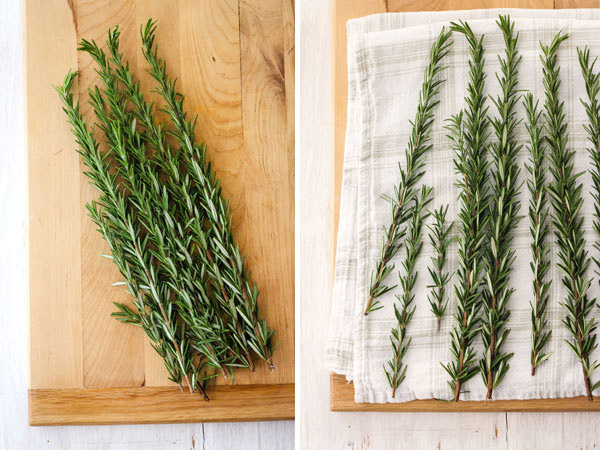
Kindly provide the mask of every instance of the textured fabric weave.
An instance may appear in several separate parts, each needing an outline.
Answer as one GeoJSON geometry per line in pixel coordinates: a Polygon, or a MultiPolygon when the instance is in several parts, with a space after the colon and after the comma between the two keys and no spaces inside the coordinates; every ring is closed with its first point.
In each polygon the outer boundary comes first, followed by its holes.
{"type": "MultiPolygon", "coordinates": [[[[393,398],[382,366],[393,356],[389,333],[396,324],[393,312],[396,289],[380,298],[383,309],[364,316],[371,275],[380,254],[384,230],[390,222],[390,206],[380,195],[391,195],[398,180],[398,163],[404,164],[404,152],[411,128],[409,121],[414,118],[420,89],[431,46],[443,26],[454,20],[467,20],[477,36],[485,33],[486,93],[495,97],[500,91],[495,75],[499,68],[498,56],[504,53],[504,41],[495,21],[499,14],[510,14],[520,35],[518,49],[522,59],[519,69],[519,90],[530,90],[543,106],[542,68],[539,61],[540,43],[548,44],[560,29],[571,36],[562,45],[558,55],[562,81],[560,97],[565,101],[570,147],[576,150],[575,163],[578,170],[589,169],[586,136],[582,126],[587,120],[579,99],[586,97],[577,55],[577,47],[590,46],[592,56],[600,56],[600,12],[593,10],[540,11],[511,9],[374,15],[348,22],[348,114],[331,320],[326,355],[327,367],[354,382],[356,402],[402,402],[417,399],[450,398],[449,377],[440,364],[451,361],[450,340],[455,302],[451,281],[447,289],[450,301],[439,332],[427,299],[430,278],[427,269],[433,251],[425,230],[423,251],[417,262],[418,278],[415,290],[416,312],[406,331],[412,342],[404,360],[408,367],[407,376],[393,398]]],[[[549,277],[553,280],[547,314],[552,337],[545,350],[552,353],[551,358],[539,367],[535,377],[530,376],[532,275],[529,265],[531,259],[528,209],[529,193],[524,183],[519,196],[522,217],[514,234],[513,246],[516,256],[510,284],[516,289],[509,302],[511,332],[502,350],[514,353],[509,372],[494,393],[494,399],[518,399],[571,397],[585,394],[580,365],[564,341],[570,337],[561,322],[566,313],[559,303],[566,297],[557,265],[554,237],[548,236],[552,250],[549,277]]],[[[432,134],[433,149],[426,156],[426,174],[421,182],[434,187],[431,209],[449,203],[448,220],[456,220],[459,209],[452,150],[443,127],[445,120],[463,108],[468,69],[468,48],[464,36],[454,32],[454,44],[443,62],[446,67],[432,134]]],[[[593,249],[591,178],[587,172],[580,180],[584,185],[585,234],[591,256],[599,256],[593,249]]],[[[462,400],[483,400],[487,391],[480,375],[463,384],[462,400]]],[[[523,122],[517,129],[517,139],[524,145],[520,153],[521,182],[528,176],[524,166],[528,159],[526,128],[523,122]]],[[[404,252],[400,251],[393,261],[396,267],[385,283],[396,284],[404,252]]],[[[454,243],[449,250],[448,270],[453,273],[458,265],[454,243]]],[[[600,299],[599,283],[595,279],[589,294],[600,299]]],[[[488,100],[490,117],[496,116],[495,106],[488,100]]],[[[476,347],[481,358],[483,345],[478,337],[476,347]]],[[[524,109],[519,102],[518,117],[524,119],[524,109]]]]}

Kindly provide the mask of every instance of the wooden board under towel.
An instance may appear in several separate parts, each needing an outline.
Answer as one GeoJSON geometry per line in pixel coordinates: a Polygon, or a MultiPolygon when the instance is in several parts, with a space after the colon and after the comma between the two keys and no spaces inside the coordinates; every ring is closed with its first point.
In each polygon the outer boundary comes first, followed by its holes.
{"type": "MultiPolygon", "coordinates": [[[[600,0],[487,0],[483,1],[447,0],[407,0],[333,0],[333,72],[334,106],[333,148],[332,225],[333,245],[336,246],[342,176],[346,123],[347,97],[347,73],[346,24],[348,20],[372,14],[390,12],[457,10],[489,8],[528,8],[532,9],[573,8],[600,8],[600,0]]],[[[347,383],[344,375],[330,374],[330,407],[332,411],[384,411],[391,412],[444,411],[448,412],[499,411],[600,411],[600,401],[589,402],[586,397],[559,399],[508,400],[484,401],[464,401],[447,403],[434,400],[419,400],[402,403],[375,404],[367,403],[355,403],[354,398],[354,389],[352,383],[347,383]]],[[[331,250],[335,255],[335,247],[331,250]]]]}

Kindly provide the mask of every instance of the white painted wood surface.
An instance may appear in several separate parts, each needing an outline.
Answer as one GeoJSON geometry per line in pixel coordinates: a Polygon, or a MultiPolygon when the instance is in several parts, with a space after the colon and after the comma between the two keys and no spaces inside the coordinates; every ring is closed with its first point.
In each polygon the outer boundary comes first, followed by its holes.
{"type": "Polygon", "coordinates": [[[245,423],[76,427],[29,427],[27,420],[27,366],[28,350],[27,339],[26,226],[27,222],[24,113],[23,106],[23,90],[21,0],[0,0],[0,253],[0,450],[71,450],[172,450],[204,449],[209,450],[282,450],[293,449],[294,422],[245,423]]]}
{"type": "Polygon", "coordinates": [[[301,364],[300,407],[296,415],[300,423],[300,440],[302,449],[466,449],[561,449],[593,449],[600,446],[600,413],[535,413],[456,413],[451,414],[429,413],[330,413],[329,408],[329,377],[324,365],[324,350],[327,334],[331,285],[330,224],[331,137],[332,119],[331,7],[330,0],[304,0],[297,22],[301,35],[297,45],[300,112],[297,130],[300,141],[300,163],[301,197],[297,206],[300,216],[300,261],[301,279],[295,284],[300,291],[299,304],[301,347],[301,364]]]}

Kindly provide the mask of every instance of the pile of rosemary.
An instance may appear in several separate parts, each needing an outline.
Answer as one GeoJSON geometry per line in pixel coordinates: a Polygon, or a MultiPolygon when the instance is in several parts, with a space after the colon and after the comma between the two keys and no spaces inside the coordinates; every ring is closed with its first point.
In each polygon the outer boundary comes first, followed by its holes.
{"type": "Polygon", "coordinates": [[[168,76],[165,63],[158,55],[155,40],[156,22],[149,20],[141,29],[143,53],[164,105],[160,110],[168,116],[168,123],[159,123],[155,104],[147,101],[119,48],[118,26],[108,32],[107,53],[93,41],[81,40],[79,49],[89,54],[96,63],[100,84],[89,89],[89,102],[95,114],[96,124],[89,126],[71,92],[78,73],[69,71],[62,86],[55,88],[61,98],[89,179],[99,192],[98,198],[86,205],[90,216],[109,245],[110,256],[125,280],[114,284],[124,285],[133,299],[133,308],[116,302],[118,311],[112,314],[119,320],[141,327],[164,362],[171,380],[192,392],[197,391],[208,401],[206,390],[209,382],[219,375],[233,378],[233,369],[245,367],[253,371],[256,357],[265,361],[270,369],[274,368],[272,357],[276,345],[273,341],[273,332],[259,315],[257,286],[251,282],[242,256],[233,236],[229,202],[223,198],[220,182],[206,157],[206,147],[195,142],[195,119],[189,120],[184,110],[184,96],[176,90],[176,81],[168,76]],[[97,126],[107,141],[107,150],[103,151],[95,137],[97,126]]]}

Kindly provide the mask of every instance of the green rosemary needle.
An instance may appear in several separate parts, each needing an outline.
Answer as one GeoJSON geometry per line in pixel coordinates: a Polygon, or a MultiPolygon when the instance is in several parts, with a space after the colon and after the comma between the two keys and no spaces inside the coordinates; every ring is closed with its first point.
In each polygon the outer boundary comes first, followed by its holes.
{"type": "Polygon", "coordinates": [[[133,296],[136,313],[124,305],[118,304],[120,320],[140,326],[151,340],[154,348],[163,358],[170,379],[182,387],[183,379],[191,392],[195,389],[208,401],[205,389],[208,378],[202,374],[203,364],[194,365],[191,348],[182,329],[179,325],[165,284],[159,283],[152,254],[149,250],[148,236],[143,234],[138,219],[138,212],[132,207],[122,189],[122,184],[117,174],[111,173],[109,168],[114,156],[114,148],[103,154],[79,111],[79,105],[75,102],[70,91],[78,72],[69,72],[65,78],[63,85],[55,88],[63,103],[63,107],[79,147],[78,151],[87,170],[85,174],[100,192],[99,199],[86,205],[90,215],[109,245],[112,253],[111,259],[115,262],[125,280],[128,291],[133,296]]]}
{"type": "Polygon", "coordinates": [[[239,331],[243,331],[248,346],[262,359],[266,362],[270,370],[274,369],[272,354],[277,346],[273,341],[273,331],[268,328],[265,320],[260,318],[258,304],[258,289],[255,283],[251,288],[248,272],[245,268],[244,259],[233,237],[229,203],[222,198],[220,182],[206,157],[206,146],[195,144],[194,139],[196,119],[189,121],[183,108],[184,96],[177,91],[175,86],[176,82],[167,75],[165,62],[158,55],[154,41],[155,37],[156,23],[150,19],[141,30],[143,54],[150,67],[149,72],[157,84],[157,92],[163,97],[165,104],[163,111],[168,115],[173,128],[170,132],[180,147],[180,157],[187,174],[191,179],[195,197],[205,216],[205,221],[211,224],[209,235],[205,233],[200,222],[192,224],[191,230],[205,257],[206,270],[214,286],[213,293],[223,307],[236,323],[239,331]]]}
{"type": "MultiPolygon", "coordinates": [[[[600,238],[600,105],[598,98],[600,90],[600,72],[593,73],[597,58],[590,62],[590,55],[589,48],[585,47],[583,50],[578,48],[578,55],[584,81],[586,87],[587,101],[581,100],[586,112],[589,123],[584,125],[591,146],[588,151],[592,164],[592,168],[590,172],[592,179],[592,196],[594,200],[594,217],[593,228],[597,236],[600,238]]],[[[596,266],[596,273],[600,275],[600,260],[593,258],[596,266]]],[[[594,243],[594,248],[600,251],[600,239],[597,239],[594,243]]]]}
{"type": "Polygon", "coordinates": [[[394,187],[394,197],[383,197],[391,203],[391,222],[385,233],[380,258],[376,268],[372,274],[368,300],[364,311],[364,315],[383,307],[376,299],[395,288],[397,286],[387,286],[382,283],[394,269],[394,264],[389,264],[402,245],[402,241],[406,234],[406,224],[413,214],[407,206],[412,202],[419,192],[417,184],[423,175],[424,157],[431,148],[431,129],[434,119],[433,111],[439,102],[436,98],[440,90],[440,86],[445,80],[439,78],[439,74],[446,68],[441,65],[442,58],[447,54],[452,43],[450,31],[443,27],[440,33],[431,48],[429,62],[424,74],[424,78],[419,97],[417,112],[414,120],[411,124],[412,129],[405,153],[405,169],[399,163],[400,183],[394,187]]]}
{"type": "Polygon", "coordinates": [[[515,33],[510,17],[500,15],[497,24],[502,32],[505,44],[505,56],[499,56],[500,72],[497,76],[501,89],[501,95],[492,100],[500,116],[491,120],[496,140],[490,145],[492,160],[492,191],[489,209],[490,220],[485,279],[487,283],[482,295],[483,305],[481,332],[485,350],[480,366],[482,377],[487,389],[486,399],[493,399],[493,389],[500,384],[510,367],[508,362],[513,355],[502,351],[502,346],[511,330],[506,327],[510,314],[507,304],[514,290],[508,286],[516,252],[510,248],[512,241],[511,233],[517,224],[520,205],[517,196],[520,187],[517,180],[520,170],[516,160],[522,145],[518,144],[515,138],[515,128],[520,122],[516,117],[516,109],[519,99],[517,88],[517,73],[520,60],[517,49],[519,33],[515,33]]]}
{"type": "Polygon", "coordinates": [[[531,376],[535,375],[537,367],[551,355],[548,353],[544,353],[544,349],[551,336],[552,331],[547,329],[546,307],[548,303],[551,280],[545,280],[550,266],[549,255],[550,250],[546,241],[548,233],[547,215],[548,217],[547,199],[546,170],[544,166],[545,154],[545,149],[542,126],[538,124],[541,113],[538,109],[539,101],[534,102],[532,93],[527,93],[523,102],[527,119],[526,125],[529,137],[528,149],[530,154],[529,163],[525,165],[529,175],[527,185],[530,193],[530,197],[528,213],[530,221],[531,246],[532,258],[530,266],[534,276],[533,287],[534,300],[530,302],[531,308],[532,335],[531,340],[531,376]]]}
{"type": "Polygon", "coordinates": [[[553,178],[548,187],[554,212],[552,219],[556,232],[558,250],[559,266],[565,274],[562,280],[567,296],[561,304],[568,312],[562,322],[573,337],[566,341],[582,365],[582,374],[588,400],[593,402],[591,379],[593,373],[598,366],[597,361],[590,362],[590,355],[597,346],[595,331],[598,323],[591,315],[594,303],[586,294],[592,282],[585,275],[591,261],[585,247],[585,239],[583,233],[583,218],[580,213],[583,202],[582,191],[583,185],[577,181],[581,173],[574,173],[574,150],[568,149],[568,136],[564,105],[559,99],[560,77],[560,68],[557,63],[559,46],[569,35],[559,32],[549,46],[541,45],[542,53],[541,57],[545,92],[544,114],[546,136],[551,164],[550,169],[553,178]]]}
{"type": "Polygon", "coordinates": [[[422,186],[420,193],[413,201],[406,239],[406,256],[402,263],[403,272],[398,274],[402,293],[396,296],[398,305],[394,304],[394,311],[398,326],[392,329],[390,338],[393,350],[393,356],[384,369],[394,397],[397,389],[405,378],[407,367],[402,360],[410,345],[411,339],[406,340],[406,330],[415,311],[416,306],[412,305],[415,296],[413,290],[419,274],[415,269],[415,265],[423,246],[422,237],[423,222],[429,214],[423,211],[431,201],[431,187],[422,186]]]}
{"type": "MultiPolygon", "coordinates": [[[[581,100],[585,108],[589,123],[584,125],[591,146],[588,151],[592,164],[590,172],[592,179],[592,196],[594,200],[594,215],[593,228],[597,237],[600,237],[600,104],[598,99],[598,95],[600,91],[600,72],[593,73],[597,58],[590,62],[590,58],[589,47],[584,49],[578,49],[579,60],[585,84],[588,101],[581,100]]],[[[596,319],[591,319],[586,325],[589,329],[588,333],[592,333],[597,325],[596,319]]],[[[596,335],[594,334],[590,339],[588,356],[597,345],[595,342],[596,335]]],[[[588,365],[588,377],[591,377],[591,372],[600,366],[597,362],[588,365]]],[[[596,273],[600,276],[600,260],[593,258],[596,266],[596,273]]],[[[600,241],[598,238],[594,243],[594,248],[600,251],[600,241]]],[[[592,393],[600,384],[600,379],[591,388],[592,393]]]]}
{"type": "Polygon", "coordinates": [[[445,265],[447,261],[447,252],[449,244],[452,240],[450,234],[453,226],[452,222],[446,227],[446,220],[449,206],[447,203],[431,213],[434,220],[433,224],[428,226],[430,232],[428,236],[435,253],[431,258],[431,266],[427,268],[433,284],[426,286],[431,290],[428,299],[431,310],[437,320],[437,331],[439,332],[441,324],[441,320],[447,308],[448,300],[446,297],[446,287],[452,276],[453,275],[445,271],[445,265]]]}
{"type": "Polygon", "coordinates": [[[479,289],[483,281],[482,273],[485,260],[483,252],[486,235],[486,227],[489,220],[489,189],[487,185],[487,171],[489,164],[486,159],[489,122],[487,116],[486,97],[483,92],[485,83],[483,36],[477,39],[469,25],[462,21],[451,25],[452,30],[465,35],[469,48],[469,81],[466,100],[467,108],[451,118],[447,128],[455,154],[454,165],[458,176],[457,185],[460,191],[459,196],[460,205],[458,245],[459,268],[457,272],[457,281],[454,290],[457,301],[454,317],[455,325],[451,332],[451,352],[454,360],[442,365],[450,377],[448,383],[453,393],[454,402],[459,400],[462,384],[477,374],[476,354],[472,344],[479,330],[480,319],[478,315],[481,308],[481,293],[479,289]]]}

